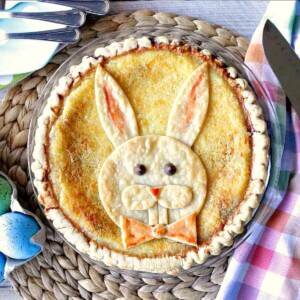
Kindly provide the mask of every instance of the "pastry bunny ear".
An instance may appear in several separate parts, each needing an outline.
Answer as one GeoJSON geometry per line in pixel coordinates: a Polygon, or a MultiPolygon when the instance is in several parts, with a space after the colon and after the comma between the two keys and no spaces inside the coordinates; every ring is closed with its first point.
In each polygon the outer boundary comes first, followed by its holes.
{"type": "Polygon", "coordinates": [[[98,65],[95,76],[95,96],[98,113],[102,126],[106,133],[106,134],[115,147],[136,136],[138,136],[138,128],[134,112],[124,92],[110,74],[103,69],[100,65],[98,65]]]}
{"type": "Polygon", "coordinates": [[[208,68],[208,64],[205,62],[198,67],[183,84],[177,95],[172,108],[171,111],[168,122],[166,135],[177,139],[190,146],[192,146],[200,131],[206,116],[209,100],[209,87],[208,68]]]}

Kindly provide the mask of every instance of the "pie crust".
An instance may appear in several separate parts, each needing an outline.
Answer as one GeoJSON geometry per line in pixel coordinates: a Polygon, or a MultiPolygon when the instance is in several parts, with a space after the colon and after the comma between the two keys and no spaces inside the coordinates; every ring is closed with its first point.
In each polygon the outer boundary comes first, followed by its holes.
{"type": "MultiPolygon", "coordinates": [[[[93,57],[84,57],[81,64],[71,67],[69,76],[61,78],[53,90],[41,115],[38,120],[33,156],[34,160],[31,167],[35,177],[34,182],[38,192],[38,200],[44,205],[46,217],[53,222],[54,227],[79,251],[89,255],[92,259],[103,262],[109,266],[117,266],[121,268],[140,271],[176,274],[181,268],[188,269],[195,263],[203,264],[209,255],[218,255],[221,251],[222,247],[231,245],[235,236],[243,231],[244,224],[252,218],[252,212],[259,204],[260,197],[264,191],[267,175],[269,144],[266,124],[264,120],[262,111],[253,92],[249,88],[246,79],[237,78],[237,71],[232,67],[225,66],[221,58],[216,57],[207,50],[201,50],[163,36],[152,39],[147,37],[137,38],[132,37],[120,42],[115,42],[106,47],[97,49],[93,57]],[[213,235],[209,242],[197,246],[178,255],[168,255],[157,257],[138,256],[131,253],[126,254],[126,248],[121,252],[99,243],[91,238],[78,225],[74,224],[60,206],[54,195],[53,187],[50,180],[49,147],[53,138],[52,126],[59,117],[64,107],[64,100],[85,75],[102,64],[108,59],[134,52],[149,51],[154,51],[159,49],[173,51],[187,51],[200,55],[204,62],[215,65],[219,73],[226,78],[231,87],[242,100],[243,111],[251,129],[250,133],[252,156],[250,179],[243,200],[237,207],[234,213],[227,221],[221,229],[213,235]]],[[[185,193],[185,205],[187,210],[182,215],[172,211],[168,217],[172,219],[172,224],[167,226],[157,226],[150,228],[151,236],[145,224],[147,221],[142,213],[137,221],[125,215],[118,218],[118,212],[106,210],[114,222],[130,234],[122,237],[123,243],[133,247],[136,241],[130,235],[137,228],[148,233],[136,232],[136,238],[149,240],[169,236],[175,232],[179,232],[187,223],[190,230],[184,230],[190,234],[191,245],[195,245],[194,233],[191,225],[195,219],[204,202],[206,190],[206,179],[204,169],[201,179],[203,185],[197,187],[200,193],[198,206],[187,209],[190,199],[189,191],[183,191],[178,188],[179,193],[185,193]],[[180,220],[179,216],[187,217],[185,221],[180,220]]],[[[122,135],[114,134],[114,128],[109,125],[104,132],[111,132],[112,142],[116,147],[128,147],[131,152],[137,147],[134,143],[141,139],[149,143],[161,143],[163,148],[174,144],[174,150],[178,139],[190,149],[197,135],[193,130],[188,132],[180,139],[177,120],[180,113],[181,103],[172,107],[173,122],[168,122],[167,137],[151,136],[134,137],[138,135],[137,123],[129,121],[129,131],[122,135]],[[124,144],[124,139],[129,141],[124,144]]],[[[141,185],[137,185],[132,189],[123,191],[122,198],[123,204],[130,209],[144,209],[143,205],[154,205],[155,201],[147,203],[133,202],[133,194],[146,189],[141,185]]],[[[121,111],[125,110],[129,119],[133,121],[134,113],[123,100],[125,96],[122,90],[110,83],[115,95],[121,95],[118,101],[121,111]]],[[[201,110],[198,114],[194,126],[200,130],[205,116],[201,116],[201,110]]],[[[99,179],[99,190],[103,189],[101,195],[105,195],[105,183],[99,179]]],[[[165,208],[171,205],[168,196],[161,200],[165,208]]],[[[185,98],[184,89],[179,93],[178,99],[185,98]]],[[[101,98],[97,104],[101,120],[101,98]]],[[[181,204],[174,201],[173,206],[179,209],[181,204]]],[[[200,96],[205,104],[205,91],[200,96]]],[[[200,173],[203,167],[200,161],[198,168],[200,173]]],[[[99,78],[104,78],[109,75],[103,73],[99,78]]],[[[107,160],[118,155],[114,152],[107,160]]],[[[181,242],[176,236],[173,240],[181,242]]],[[[120,155],[116,159],[123,159],[120,155]]],[[[107,176],[114,176],[113,172],[107,176]]],[[[171,192],[166,189],[166,194],[171,192]]],[[[106,118],[105,113],[102,118],[106,118]]]]}

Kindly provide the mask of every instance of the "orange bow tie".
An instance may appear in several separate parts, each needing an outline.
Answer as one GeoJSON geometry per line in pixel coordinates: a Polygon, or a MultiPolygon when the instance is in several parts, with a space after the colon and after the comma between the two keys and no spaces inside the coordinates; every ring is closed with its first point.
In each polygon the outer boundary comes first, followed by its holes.
{"type": "Polygon", "coordinates": [[[195,213],[189,216],[182,219],[178,221],[168,225],[164,225],[160,224],[153,226],[149,226],[139,221],[132,219],[128,218],[125,216],[121,216],[120,223],[121,227],[123,244],[126,249],[136,246],[140,244],[154,239],[167,238],[175,241],[192,245],[197,246],[196,214],[195,213]]]}

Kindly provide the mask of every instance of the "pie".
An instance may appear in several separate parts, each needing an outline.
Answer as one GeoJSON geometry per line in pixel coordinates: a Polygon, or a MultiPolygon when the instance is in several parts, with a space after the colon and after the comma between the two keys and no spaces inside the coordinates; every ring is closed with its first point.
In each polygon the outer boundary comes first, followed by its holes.
{"type": "Polygon", "coordinates": [[[68,76],[62,77],[54,88],[38,121],[36,132],[32,168],[39,201],[43,204],[46,217],[53,222],[55,228],[82,253],[88,254],[92,259],[125,269],[161,273],[166,272],[174,274],[181,268],[188,269],[195,263],[202,264],[209,255],[218,255],[222,247],[231,245],[235,235],[243,231],[244,224],[252,218],[253,209],[259,205],[259,199],[264,190],[267,174],[269,140],[262,110],[245,79],[239,78],[237,70],[225,65],[224,61],[207,50],[162,36],[155,38],[131,38],[96,49],[94,56],[83,57],[81,64],[72,67],[68,76]]]}

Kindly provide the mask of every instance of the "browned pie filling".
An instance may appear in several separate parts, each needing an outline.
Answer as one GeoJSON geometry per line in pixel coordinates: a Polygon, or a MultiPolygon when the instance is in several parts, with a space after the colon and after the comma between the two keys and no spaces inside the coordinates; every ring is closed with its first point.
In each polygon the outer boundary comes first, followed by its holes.
{"type": "MultiPolygon", "coordinates": [[[[89,238],[116,251],[141,257],[157,257],[175,255],[183,255],[191,246],[164,239],[150,241],[125,251],[122,245],[120,229],[110,218],[105,211],[99,198],[97,179],[102,165],[114,148],[100,124],[94,98],[94,70],[92,70],[73,87],[65,100],[63,110],[53,126],[48,152],[48,166],[50,171],[48,177],[53,189],[53,195],[69,220],[89,238]]],[[[206,170],[208,181],[207,195],[204,206],[197,218],[198,245],[208,243],[214,234],[219,232],[238,206],[243,201],[250,177],[252,157],[250,127],[239,97],[240,89],[234,81],[230,79],[224,69],[218,67],[216,62],[210,61],[209,68],[210,100],[206,119],[201,131],[192,148],[200,157],[206,170]]],[[[103,65],[119,84],[127,96],[136,115],[140,135],[152,134],[164,135],[170,110],[178,89],[189,75],[203,62],[203,56],[185,47],[172,49],[165,48],[154,51],[134,51],[105,61],[103,65]]]]}

